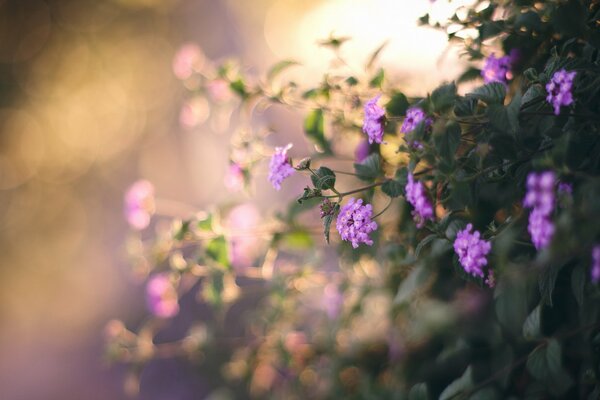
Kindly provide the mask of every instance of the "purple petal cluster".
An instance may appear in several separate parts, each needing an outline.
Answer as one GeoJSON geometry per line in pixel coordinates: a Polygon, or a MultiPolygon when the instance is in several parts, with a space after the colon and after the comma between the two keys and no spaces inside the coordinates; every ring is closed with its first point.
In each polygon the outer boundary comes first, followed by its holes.
{"type": "Polygon", "coordinates": [[[139,180],[132,184],[125,195],[125,216],[131,227],[137,230],[141,230],[145,228],[149,225],[151,217],[155,210],[154,187],[148,180],[139,180]]]}
{"type": "Polygon", "coordinates": [[[424,225],[426,220],[433,220],[433,208],[431,203],[427,197],[425,188],[422,182],[415,181],[412,174],[408,172],[408,181],[405,187],[406,199],[413,207],[412,215],[417,227],[420,228],[424,225]]]}
{"type": "Polygon", "coordinates": [[[424,121],[427,126],[431,124],[431,119],[427,118],[425,112],[419,107],[412,107],[407,110],[405,118],[401,127],[401,133],[409,133],[413,131],[418,125],[420,123],[424,121]]]}
{"type": "Polygon", "coordinates": [[[553,171],[547,171],[539,173],[533,172],[528,175],[527,182],[527,190],[526,195],[523,201],[524,206],[532,209],[529,218],[528,230],[534,245],[538,250],[547,246],[550,242],[553,236],[555,229],[554,225],[551,220],[551,215],[555,207],[555,195],[556,177],[553,171]]]}
{"type": "Polygon", "coordinates": [[[510,71],[511,60],[509,56],[496,58],[493,52],[486,60],[483,68],[481,74],[486,84],[494,82],[507,83],[507,76],[510,71]]]}
{"type": "Polygon", "coordinates": [[[384,130],[385,116],[385,110],[377,105],[377,102],[382,95],[378,95],[366,103],[364,107],[364,120],[362,129],[368,136],[369,143],[382,143],[384,130]]]}
{"type": "Polygon", "coordinates": [[[280,190],[282,181],[293,174],[295,170],[291,164],[289,159],[287,155],[287,151],[292,147],[291,143],[284,147],[276,147],[275,152],[272,157],[270,161],[269,168],[269,172],[268,179],[276,190],[280,190]]]}
{"type": "Polygon", "coordinates": [[[146,299],[149,310],[155,315],[162,318],[169,318],[177,314],[179,311],[178,297],[175,288],[171,282],[168,275],[164,273],[153,275],[148,282],[146,288],[146,299]]]}
{"type": "Polygon", "coordinates": [[[350,198],[349,202],[341,208],[336,221],[336,227],[342,239],[342,240],[351,242],[353,248],[357,248],[359,244],[364,243],[371,246],[374,242],[370,239],[369,234],[377,229],[377,223],[371,220],[372,216],[372,206],[369,204],[363,205],[363,199],[350,198]]]}
{"type": "Polygon", "coordinates": [[[454,244],[454,248],[455,252],[458,256],[460,262],[466,272],[474,276],[484,278],[483,267],[487,265],[487,255],[491,249],[491,242],[481,239],[480,232],[476,231],[472,232],[473,228],[472,224],[468,224],[466,228],[458,232],[454,244]]]}
{"type": "Polygon", "coordinates": [[[600,245],[595,245],[592,250],[592,260],[591,275],[591,279],[592,283],[597,284],[600,282],[600,245]]]}
{"type": "Polygon", "coordinates": [[[553,106],[555,115],[560,115],[560,107],[569,105],[573,103],[572,91],[573,81],[576,75],[576,71],[567,72],[564,68],[554,73],[550,81],[546,86],[547,95],[546,100],[553,106]]]}

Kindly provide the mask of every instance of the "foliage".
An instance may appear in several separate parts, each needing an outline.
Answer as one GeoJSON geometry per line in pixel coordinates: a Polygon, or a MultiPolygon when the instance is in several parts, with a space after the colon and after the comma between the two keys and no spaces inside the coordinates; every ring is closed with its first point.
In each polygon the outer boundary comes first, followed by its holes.
{"type": "MultiPolygon", "coordinates": [[[[225,80],[238,97],[240,109],[252,109],[256,104],[289,106],[305,113],[304,132],[316,151],[294,166],[307,176],[305,189],[265,231],[265,249],[245,268],[235,268],[230,249],[239,238],[222,223],[219,211],[178,221],[149,246],[133,246],[136,261],[150,263],[152,271],[167,271],[181,299],[198,290],[215,311],[212,319],[197,321],[179,342],[157,344],[147,337],[158,328],[141,327],[139,335],[123,328],[112,336],[109,348],[116,359],[130,363],[133,371],[173,347],[173,356],[186,356],[218,385],[230,387],[239,396],[282,398],[389,398],[408,399],[595,398],[600,392],[600,291],[591,274],[593,246],[600,241],[600,201],[600,28],[600,3],[580,0],[554,1],[503,0],[494,2],[478,1],[473,7],[460,9],[446,22],[432,25],[448,34],[449,42],[462,44],[466,57],[474,63],[455,82],[443,84],[423,99],[411,97],[387,79],[383,69],[375,68],[381,47],[370,57],[363,76],[327,74],[318,86],[300,91],[297,84],[280,78],[296,63],[287,60],[275,65],[264,80],[251,81],[231,65],[221,65],[216,76],[199,75],[204,87],[216,79],[225,80]],[[554,231],[549,245],[538,250],[532,244],[531,212],[523,206],[529,174],[538,171],[552,171],[557,180],[555,206],[544,217],[554,231]],[[384,143],[368,145],[368,155],[354,163],[354,171],[341,171],[355,179],[341,179],[335,161],[348,156],[348,143],[367,139],[362,131],[363,105],[379,93],[387,115],[380,122],[388,140],[398,145],[392,155],[384,151],[384,143]],[[352,194],[372,205],[378,226],[371,245],[354,249],[334,235],[332,222],[352,194]],[[470,223],[491,245],[484,276],[467,273],[453,248],[455,237],[470,223]],[[481,79],[476,65],[493,52],[511,55],[511,73],[507,81],[482,84],[463,95],[463,81],[481,79]],[[436,215],[417,227],[409,215],[413,208],[404,200],[408,173],[423,184],[436,215]],[[555,113],[545,88],[558,70],[577,71],[572,90],[573,102],[555,113]],[[420,107],[429,117],[406,134],[399,132],[401,122],[410,106],[420,107]],[[320,203],[323,227],[307,225],[320,203]],[[242,301],[245,292],[255,293],[252,308],[242,301]],[[336,265],[326,265],[336,247],[336,265]],[[239,303],[247,316],[239,321],[239,303]]],[[[258,166],[255,156],[236,160],[249,177],[258,166]]],[[[249,149],[265,146],[263,134],[242,139],[249,149]]],[[[330,38],[322,44],[336,52],[348,38],[330,38]]]]}

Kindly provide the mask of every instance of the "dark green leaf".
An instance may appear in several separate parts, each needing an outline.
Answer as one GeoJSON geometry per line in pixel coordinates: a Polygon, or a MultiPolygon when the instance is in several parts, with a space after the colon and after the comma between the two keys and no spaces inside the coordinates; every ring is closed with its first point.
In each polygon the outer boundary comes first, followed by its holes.
{"type": "Polygon", "coordinates": [[[550,339],[546,345],[541,345],[537,347],[529,354],[526,366],[531,375],[544,382],[547,382],[557,375],[561,371],[562,358],[562,354],[560,345],[556,339],[550,339]]]}
{"type": "Polygon", "coordinates": [[[205,251],[207,256],[214,261],[229,270],[230,264],[228,252],[228,248],[227,243],[225,237],[222,235],[212,239],[207,243],[205,251]]]}
{"type": "Polygon", "coordinates": [[[448,162],[451,163],[454,161],[454,155],[460,144],[461,138],[461,128],[457,123],[453,122],[447,125],[446,130],[434,136],[434,142],[439,155],[448,162]]]}
{"type": "Polygon", "coordinates": [[[246,89],[246,87],[244,82],[241,78],[237,78],[239,79],[230,82],[230,89],[235,93],[239,95],[242,99],[246,99],[249,95],[246,89]]]}
{"type": "Polygon", "coordinates": [[[330,214],[325,216],[323,220],[324,228],[324,234],[326,242],[329,244],[330,236],[330,229],[332,221],[334,220],[338,212],[340,206],[336,203],[334,207],[334,212],[330,214]]]}
{"type": "Polygon", "coordinates": [[[390,100],[385,107],[388,115],[393,116],[404,116],[409,106],[409,103],[406,97],[402,92],[396,92],[392,95],[390,100]]]}
{"type": "Polygon", "coordinates": [[[383,68],[380,68],[377,72],[371,79],[369,83],[369,86],[375,88],[380,88],[383,82],[385,73],[383,68]]]}
{"type": "Polygon", "coordinates": [[[312,140],[322,150],[326,152],[326,153],[330,153],[331,151],[329,143],[324,135],[324,117],[322,109],[317,109],[310,112],[307,116],[304,122],[304,130],[308,138],[312,140]]]}
{"type": "Polygon", "coordinates": [[[316,189],[321,190],[327,190],[333,188],[335,185],[336,179],[336,175],[332,170],[327,167],[322,166],[318,169],[311,175],[311,179],[316,189]]]}
{"type": "Polygon", "coordinates": [[[411,389],[408,396],[408,400],[429,400],[429,395],[426,383],[416,383],[411,389]]]}
{"type": "Polygon", "coordinates": [[[474,115],[475,113],[477,103],[477,99],[472,97],[467,97],[461,98],[455,103],[454,111],[455,115],[459,117],[470,116],[474,115]]]}
{"type": "Polygon", "coordinates": [[[473,92],[468,94],[467,96],[475,98],[481,100],[489,105],[494,104],[503,104],[506,94],[506,88],[504,84],[497,82],[492,82],[479,87],[473,92]]]}
{"type": "Polygon", "coordinates": [[[419,265],[415,267],[401,283],[393,302],[396,305],[403,305],[409,303],[415,293],[421,286],[426,280],[428,276],[427,271],[423,265],[419,265]]]}
{"type": "Polygon", "coordinates": [[[370,155],[366,158],[360,163],[355,163],[354,165],[355,171],[359,178],[366,181],[371,181],[378,177],[381,173],[380,156],[376,153],[370,155]]]}
{"type": "Polygon", "coordinates": [[[461,74],[457,80],[458,83],[462,83],[471,81],[481,77],[481,70],[477,68],[471,67],[461,74]]]}
{"type": "Polygon", "coordinates": [[[584,302],[584,294],[586,279],[586,269],[583,264],[578,264],[573,270],[571,276],[571,285],[574,297],[579,305],[582,306],[584,302]]]}
{"type": "Polygon", "coordinates": [[[418,258],[421,252],[426,245],[430,243],[437,238],[438,238],[438,234],[431,234],[427,236],[422,240],[421,240],[415,249],[415,257],[418,258]]]}
{"type": "Polygon", "coordinates": [[[365,70],[369,70],[373,65],[379,56],[381,52],[387,45],[389,41],[390,40],[387,40],[381,44],[370,56],[365,66],[365,70]]]}
{"type": "Polygon", "coordinates": [[[390,180],[386,182],[381,186],[382,192],[389,196],[393,198],[398,197],[402,195],[404,186],[399,182],[395,180],[390,180]]]}
{"type": "Polygon", "coordinates": [[[495,309],[499,322],[510,332],[515,335],[521,334],[523,323],[527,316],[527,305],[526,284],[517,276],[507,276],[500,281],[495,290],[495,309]]]}
{"type": "Polygon", "coordinates": [[[473,382],[471,366],[469,366],[465,371],[462,376],[454,381],[448,386],[444,390],[440,395],[439,400],[447,400],[451,399],[460,394],[464,394],[470,391],[474,386],[474,382],[473,382]]]}
{"type": "Polygon", "coordinates": [[[433,107],[433,111],[438,112],[443,112],[448,110],[453,107],[455,101],[457,96],[456,92],[457,88],[454,82],[441,86],[434,90],[430,97],[431,102],[433,107]]]}
{"type": "Polygon", "coordinates": [[[535,340],[541,338],[541,307],[539,304],[530,314],[525,321],[523,327],[523,337],[528,340],[535,340]]]}

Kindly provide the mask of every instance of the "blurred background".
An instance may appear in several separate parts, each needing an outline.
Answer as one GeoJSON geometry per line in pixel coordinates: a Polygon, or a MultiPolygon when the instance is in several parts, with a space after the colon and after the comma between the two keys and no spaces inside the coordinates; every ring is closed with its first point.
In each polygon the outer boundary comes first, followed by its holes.
{"type": "MultiPolygon", "coordinates": [[[[172,71],[173,56],[184,42],[196,42],[208,60],[238,59],[250,73],[262,73],[278,58],[297,59],[304,66],[292,76],[305,85],[328,68],[332,53],[316,44],[331,35],[353,37],[341,50],[351,68],[361,68],[371,52],[384,41],[390,40],[380,60],[391,80],[399,82],[408,95],[423,95],[441,81],[454,79],[462,68],[455,49],[447,49],[445,34],[416,26],[418,17],[429,11],[433,18],[442,18],[451,8],[447,2],[430,3],[426,0],[252,0],[0,0],[0,355],[0,399],[124,399],[123,370],[116,366],[108,367],[103,358],[104,327],[111,318],[119,318],[134,327],[145,311],[143,286],[130,272],[124,246],[128,228],[123,216],[123,193],[132,182],[143,177],[154,183],[158,197],[189,203],[200,210],[232,197],[223,187],[223,176],[228,164],[227,141],[236,127],[204,103],[194,130],[181,126],[179,119],[184,90],[172,71]]],[[[148,377],[165,390],[142,392],[141,398],[182,398],[174,388],[186,388],[184,371],[148,377]]],[[[278,131],[301,132],[301,117],[283,109],[265,113],[261,122],[275,125],[278,131]]],[[[267,183],[256,183],[257,203],[268,213],[274,195],[267,183]]]]}

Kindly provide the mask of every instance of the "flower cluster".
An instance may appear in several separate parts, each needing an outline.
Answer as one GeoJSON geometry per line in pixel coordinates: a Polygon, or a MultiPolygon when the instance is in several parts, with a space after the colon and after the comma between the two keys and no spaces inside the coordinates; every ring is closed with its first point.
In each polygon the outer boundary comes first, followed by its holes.
{"type": "Polygon", "coordinates": [[[597,284],[600,282],[600,245],[595,245],[592,250],[592,260],[591,275],[591,279],[592,283],[597,284]]]}
{"type": "Polygon", "coordinates": [[[364,243],[371,246],[374,242],[370,239],[369,234],[377,229],[377,223],[371,220],[372,216],[372,206],[369,204],[363,205],[363,199],[350,198],[349,202],[341,208],[336,223],[336,227],[343,241],[351,241],[353,248],[357,248],[359,244],[364,243]]]}
{"type": "Polygon", "coordinates": [[[155,210],[154,193],[154,186],[148,180],[139,180],[130,186],[125,195],[125,216],[131,227],[137,230],[141,230],[145,228],[149,225],[151,217],[155,210]]]}
{"type": "Polygon", "coordinates": [[[426,194],[425,188],[422,182],[415,181],[412,174],[408,172],[408,181],[405,187],[406,199],[414,208],[412,214],[418,228],[422,228],[426,220],[433,220],[433,208],[431,203],[427,197],[426,194]]]}
{"type": "Polygon", "coordinates": [[[491,251],[491,246],[490,242],[480,238],[480,232],[476,231],[472,232],[473,228],[472,224],[468,224],[466,228],[458,232],[454,244],[454,249],[459,258],[459,261],[466,272],[474,276],[484,277],[483,267],[487,265],[487,254],[491,251]]]}
{"type": "Polygon", "coordinates": [[[229,166],[224,177],[224,185],[228,190],[233,192],[242,190],[244,186],[245,180],[244,171],[240,164],[232,162],[229,166]]]}
{"type": "Polygon", "coordinates": [[[562,69],[554,73],[550,81],[546,86],[547,95],[546,100],[553,106],[555,115],[560,115],[560,107],[569,105],[573,103],[572,90],[573,83],[576,73],[575,71],[567,72],[566,70],[562,69]]]}
{"type": "Polygon", "coordinates": [[[369,143],[382,143],[384,130],[385,118],[385,110],[377,105],[377,102],[381,96],[380,94],[366,103],[364,107],[364,120],[362,129],[368,136],[369,143]]]}
{"type": "Polygon", "coordinates": [[[555,175],[551,170],[546,172],[538,173],[533,172],[528,175],[527,182],[527,192],[523,202],[524,206],[532,209],[529,218],[528,230],[531,236],[533,243],[538,250],[547,246],[551,240],[555,230],[554,225],[551,220],[551,215],[555,206],[555,189],[556,179],[555,175]]]}
{"type": "Polygon", "coordinates": [[[168,275],[164,273],[153,275],[148,282],[146,288],[146,299],[149,310],[155,315],[162,318],[169,318],[177,314],[179,311],[178,297],[175,288],[171,282],[168,275]]]}
{"type": "Polygon", "coordinates": [[[287,155],[287,151],[292,147],[292,144],[289,144],[285,147],[276,147],[275,152],[272,157],[270,161],[269,168],[269,172],[268,179],[276,190],[280,190],[282,181],[293,174],[295,170],[294,169],[287,155]]]}
{"type": "Polygon", "coordinates": [[[510,70],[510,57],[506,56],[498,58],[496,58],[493,52],[486,60],[483,68],[481,74],[486,84],[494,82],[507,83],[507,76],[510,70]]]}
{"type": "Polygon", "coordinates": [[[413,131],[420,123],[424,121],[427,126],[431,124],[431,119],[427,118],[425,112],[419,107],[410,107],[407,111],[403,123],[401,127],[401,133],[409,133],[413,131]]]}

